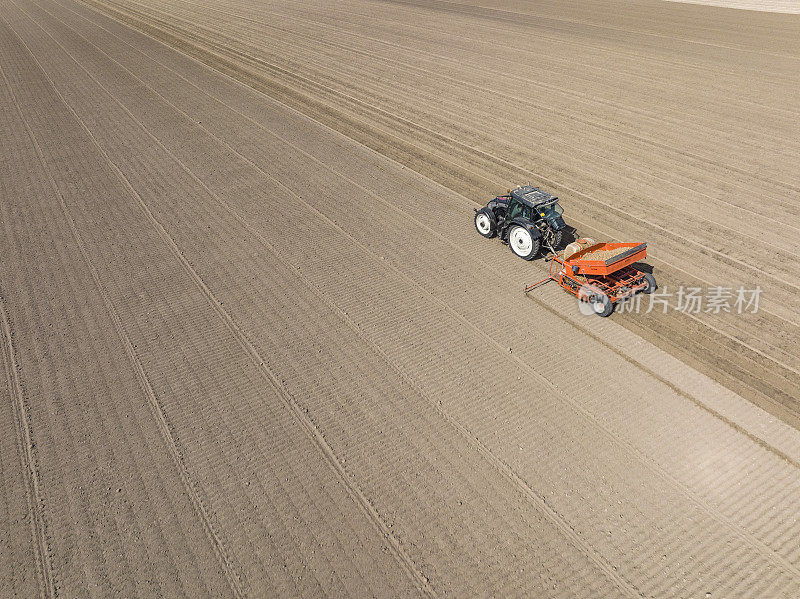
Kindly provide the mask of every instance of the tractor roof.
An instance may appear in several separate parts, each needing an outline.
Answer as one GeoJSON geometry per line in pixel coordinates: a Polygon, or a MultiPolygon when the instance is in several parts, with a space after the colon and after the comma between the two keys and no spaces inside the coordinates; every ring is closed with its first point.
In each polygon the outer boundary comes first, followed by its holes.
{"type": "Polygon", "coordinates": [[[511,190],[511,195],[522,202],[524,204],[533,207],[546,203],[550,203],[558,199],[557,197],[531,185],[521,186],[511,190]]]}

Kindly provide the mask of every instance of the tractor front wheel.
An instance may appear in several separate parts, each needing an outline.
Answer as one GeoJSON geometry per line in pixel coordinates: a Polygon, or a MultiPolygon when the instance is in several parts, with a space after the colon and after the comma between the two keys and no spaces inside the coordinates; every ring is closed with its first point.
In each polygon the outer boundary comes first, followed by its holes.
{"type": "Polygon", "coordinates": [[[515,224],[511,229],[508,236],[509,246],[514,254],[523,259],[529,261],[534,259],[540,248],[540,238],[534,238],[530,231],[526,228],[515,224]]]}
{"type": "Polygon", "coordinates": [[[479,234],[487,238],[491,238],[495,236],[497,232],[497,224],[496,219],[492,211],[486,207],[476,212],[475,219],[475,227],[479,234]]]}

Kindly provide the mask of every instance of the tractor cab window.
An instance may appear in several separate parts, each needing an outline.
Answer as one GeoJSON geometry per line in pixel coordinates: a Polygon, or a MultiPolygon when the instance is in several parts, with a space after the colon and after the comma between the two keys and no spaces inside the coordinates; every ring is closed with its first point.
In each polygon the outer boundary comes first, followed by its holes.
{"type": "Polygon", "coordinates": [[[552,218],[557,218],[561,216],[564,211],[558,202],[556,202],[547,208],[545,212],[546,215],[552,218]]]}
{"type": "Polygon", "coordinates": [[[512,200],[508,215],[508,220],[512,219],[523,214],[523,209],[526,208],[520,201],[512,200]]]}

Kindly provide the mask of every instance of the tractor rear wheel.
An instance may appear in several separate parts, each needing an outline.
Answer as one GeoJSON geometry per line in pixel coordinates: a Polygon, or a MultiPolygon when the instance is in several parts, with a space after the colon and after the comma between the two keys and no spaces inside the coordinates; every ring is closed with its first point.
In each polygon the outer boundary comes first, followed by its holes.
{"type": "Polygon", "coordinates": [[[651,294],[657,289],[657,285],[655,277],[651,273],[646,273],[643,278],[646,284],[645,288],[642,291],[642,293],[647,294],[651,294]]]}
{"type": "Polygon", "coordinates": [[[614,310],[614,303],[603,293],[595,292],[594,296],[589,300],[593,310],[596,314],[602,317],[608,317],[614,310]]]}
{"type": "Polygon", "coordinates": [[[474,221],[475,223],[475,227],[479,234],[487,238],[491,238],[495,236],[497,232],[497,226],[496,219],[492,211],[486,207],[476,212],[474,221]]]}
{"type": "Polygon", "coordinates": [[[534,238],[530,231],[525,227],[518,225],[514,225],[509,232],[508,237],[509,246],[514,254],[523,259],[529,261],[534,259],[540,248],[540,238],[534,238]]]}

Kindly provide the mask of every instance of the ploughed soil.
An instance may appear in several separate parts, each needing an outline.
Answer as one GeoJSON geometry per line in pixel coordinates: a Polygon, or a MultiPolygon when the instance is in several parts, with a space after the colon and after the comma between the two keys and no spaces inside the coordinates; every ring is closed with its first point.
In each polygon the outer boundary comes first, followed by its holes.
{"type": "Polygon", "coordinates": [[[800,26],[790,16],[648,1],[562,2],[338,2],[0,0],[0,227],[0,393],[0,596],[278,596],[795,597],[800,595],[800,477],[798,300],[800,26]],[[544,276],[547,263],[518,261],[500,242],[476,235],[471,210],[509,187],[529,180],[557,194],[579,236],[648,243],[648,262],[661,286],[660,304],[626,304],[607,320],[582,314],[573,298],[552,284],[523,296],[524,286],[544,276]],[[674,309],[693,286],[703,296],[728,288],[727,311],[674,309]],[[736,305],[737,289],[761,289],[758,307],[736,305]]]}
{"type": "Polygon", "coordinates": [[[90,5],[166,43],[465,196],[477,206],[514,185],[531,181],[560,196],[567,221],[582,235],[601,240],[648,241],[650,260],[670,307],[619,320],[620,324],[786,421],[798,426],[800,375],[799,311],[800,175],[798,100],[800,25],[794,16],[650,1],[584,2],[568,8],[560,2],[508,2],[490,9],[477,2],[302,2],[263,7],[242,0],[219,3],[87,1],[90,5]],[[686,301],[689,295],[723,296],[720,307],[686,301]]]}

